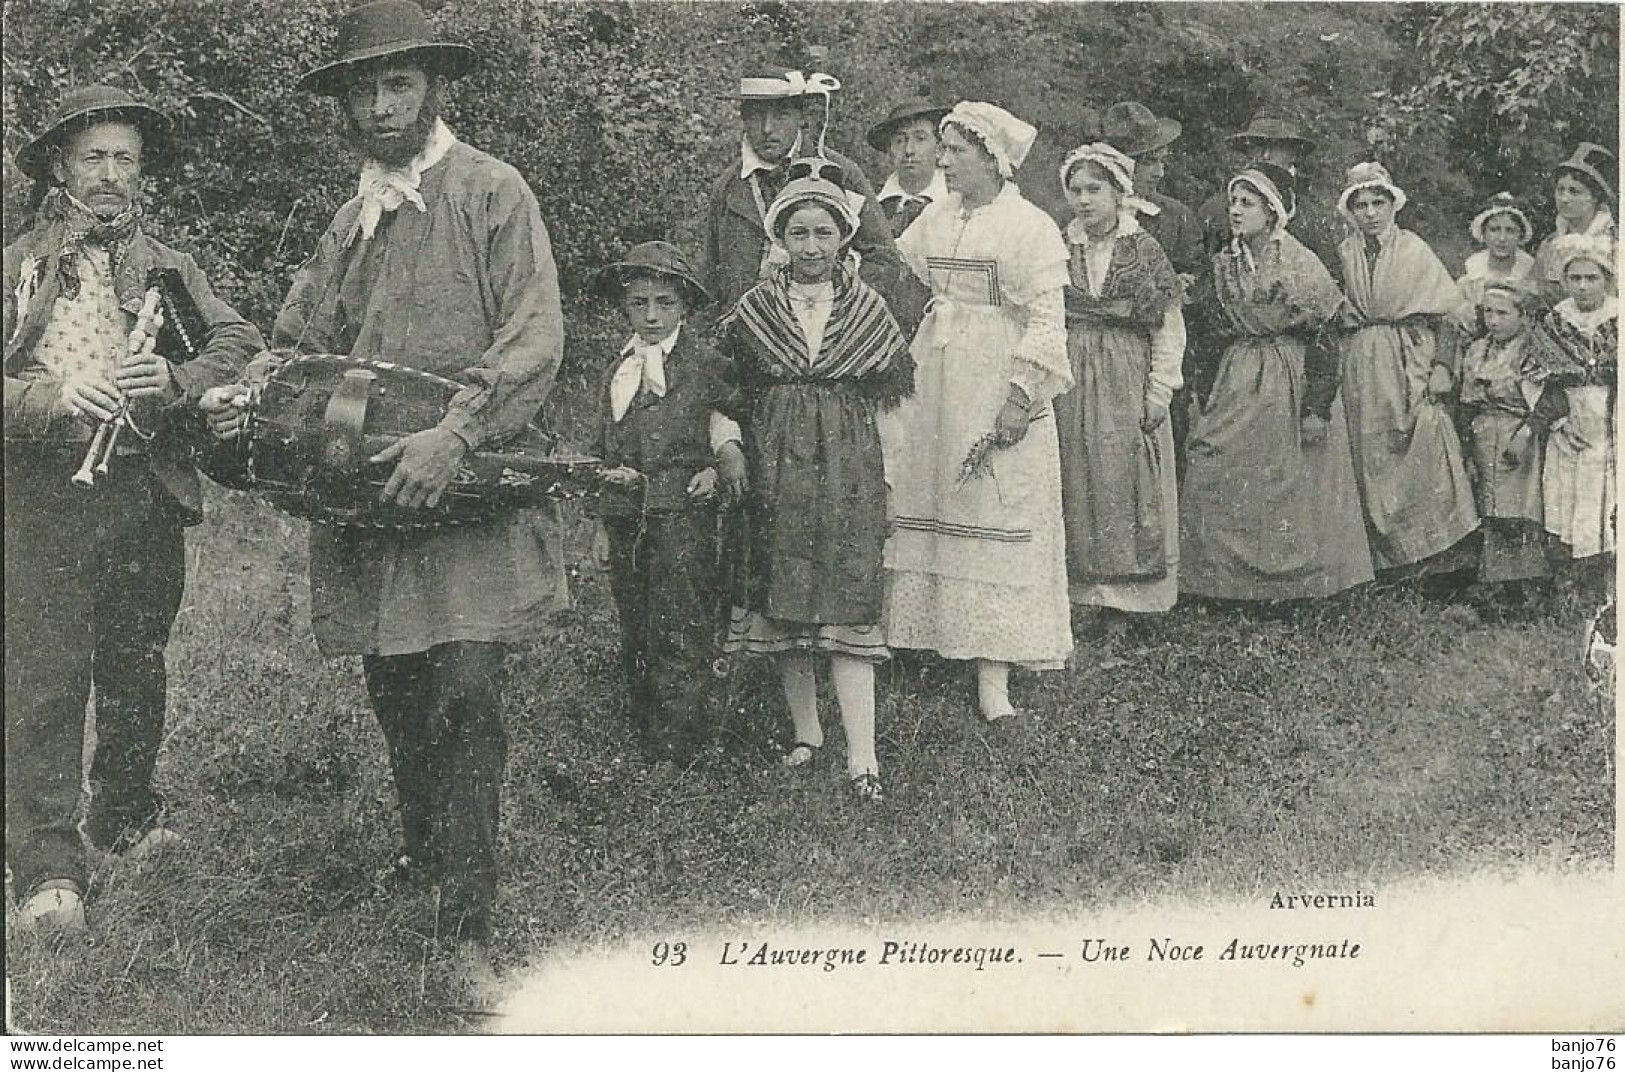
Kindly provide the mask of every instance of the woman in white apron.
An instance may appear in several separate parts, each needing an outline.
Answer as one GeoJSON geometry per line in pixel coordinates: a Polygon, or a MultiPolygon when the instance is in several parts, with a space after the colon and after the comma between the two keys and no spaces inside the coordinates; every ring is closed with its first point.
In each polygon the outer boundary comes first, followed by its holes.
{"type": "Polygon", "coordinates": [[[1011,178],[1032,145],[1035,128],[989,103],[961,102],[942,120],[942,165],[951,196],[929,205],[898,243],[906,261],[934,293],[930,311],[915,338],[916,394],[897,408],[889,430],[898,448],[887,453],[897,526],[887,546],[888,594],[887,635],[892,647],[932,650],[950,659],[976,660],[980,711],[990,723],[1014,715],[1006,684],[1011,663],[1039,670],[1063,668],[1072,650],[1062,528],[1059,455],[1051,398],[1072,387],[1061,292],[1068,279],[1068,251],[1054,220],[1023,197],[1011,178]]]}

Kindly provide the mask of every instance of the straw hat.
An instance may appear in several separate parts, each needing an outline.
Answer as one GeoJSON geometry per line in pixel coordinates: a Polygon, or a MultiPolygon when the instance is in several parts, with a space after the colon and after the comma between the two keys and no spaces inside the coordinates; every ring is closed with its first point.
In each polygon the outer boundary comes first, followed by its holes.
{"type": "Polygon", "coordinates": [[[743,102],[749,101],[798,99],[807,96],[814,95],[827,97],[840,89],[840,82],[832,76],[817,72],[809,74],[779,65],[761,65],[750,69],[740,77],[736,90],[722,98],[743,102]]]}

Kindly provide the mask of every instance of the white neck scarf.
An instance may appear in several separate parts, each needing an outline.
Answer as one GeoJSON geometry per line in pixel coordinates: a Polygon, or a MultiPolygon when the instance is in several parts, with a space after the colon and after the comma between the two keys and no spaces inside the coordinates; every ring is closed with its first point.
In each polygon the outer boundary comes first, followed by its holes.
{"type": "Polygon", "coordinates": [[[457,140],[442,120],[437,119],[423,150],[403,168],[390,168],[374,160],[368,160],[362,167],[358,193],[363,203],[349,241],[355,240],[357,231],[364,240],[372,238],[384,213],[396,211],[403,203],[410,203],[420,212],[428,211],[419,191],[422,174],[437,164],[457,140]]]}
{"type": "Polygon", "coordinates": [[[1588,312],[1580,310],[1573,298],[1566,298],[1555,307],[1555,311],[1576,327],[1588,334],[1595,333],[1601,324],[1618,317],[1618,300],[1616,295],[1608,295],[1598,308],[1588,312]]]}
{"type": "MultiPolygon", "coordinates": [[[[1610,208],[1605,205],[1598,205],[1592,219],[1581,233],[1589,236],[1600,235],[1612,236],[1615,228],[1615,222],[1610,208]]],[[[1555,233],[1559,236],[1576,232],[1571,224],[1561,216],[1557,216],[1556,221],[1555,233]]]]}
{"type": "Polygon", "coordinates": [[[901,198],[903,204],[921,200],[930,203],[945,200],[948,194],[945,179],[940,169],[934,169],[931,178],[923,189],[917,193],[911,193],[904,189],[898,179],[896,172],[890,174],[877,196],[877,200],[885,202],[894,198],[901,198]]]}
{"type": "Polygon", "coordinates": [[[663,398],[667,392],[665,360],[677,342],[681,330],[681,325],[658,343],[647,343],[639,335],[633,335],[622,349],[623,360],[612,377],[609,389],[612,421],[618,422],[624,417],[641,386],[657,397],[663,398]]]}

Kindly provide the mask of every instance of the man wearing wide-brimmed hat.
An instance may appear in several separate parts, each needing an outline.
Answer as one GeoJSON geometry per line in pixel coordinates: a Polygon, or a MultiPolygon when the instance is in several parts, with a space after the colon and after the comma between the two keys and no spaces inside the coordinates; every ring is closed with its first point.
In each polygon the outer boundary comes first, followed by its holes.
{"type": "MultiPolygon", "coordinates": [[[[375,0],[340,18],[334,59],[305,75],[300,87],[338,100],[362,163],[358,193],[342,206],[292,285],[273,329],[275,347],[391,361],[467,383],[439,424],[407,437],[370,460],[395,466],[383,492],[401,507],[437,502],[470,450],[519,430],[533,418],[550,390],[562,355],[562,317],[554,259],[536,199],[517,170],[460,140],[439,116],[445,86],[474,67],[474,50],[442,39],[411,0],[375,0]]],[[[489,936],[498,869],[496,841],[507,744],[501,710],[503,668],[511,646],[527,641],[567,596],[555,517],[532,509],[473,524],[411,532],[311,526],[311,618],[319,647],[327,655],[360,654],[373,707],[387,743],[396,786],[404,841],[394,872],[403,879],[426,877],[439,889],[437,935],[480,945],[489,936]]],[[[215,407],[217,434],[234,435],[239,420],[223,404],[215,407]]]]}
{"type": "Polygon", "coordinates": [[[717,301],[718,313],[728,310],[742,294],[784,261],[784,251],[773,242],[764,225],[766,209],[786,183],[790,161],[805,157],[824,157],[840,167],[840,183],[859,210],[860,226],[850,248],[861,257],[860,275],[893,305],[893,315],[918,321],[918,309],[899,309],[918,302],[917,287],[900,258],[870,182],[857,164],[824,144],[831,98],[840,83],[829,75],[768,66],[751,70],[739,79],[737,94],[743,131],[739,157],[713,186],[702,228],[703,235],[699,268],[701,278],[717,301]],[[807,102],[822,98],[820,130],[816,139],[808,139],[803,128],[807,102]]]}
{"type": "Polygon", "coordinates": [[[1140,101],[1117,102],[1108,108],[1102,120],[1102,136],[1104,141],[1134,160],[1135,195],[1150,202],[1156,211],[1143,214],[1139,221],[1142,228],[1158,241],[1177,271],[1190,282],[1200,272],[1204,256],[1200,231],[1194,211],[1182,201],[1162,193],[1159,188],[1164,175],[1169,147],[1182,133],[1182,125],[1173,119],[1157,116],[1140,101]]]}
{"type": "Polygon", "coordinates": [[[883,184],[878,197],[894,237],[901,235],[927,205],[945,198],[948,192],[937,162],[940,144],[937,126],[950,109],[920,96],[906,98],[894,105],[885,118],[871,127],[866,138],[871,147],[886,156],[893,170],[883,184]]]}
{"type": "MultiPolygon", "coordinates": [[[[1326,216],[1316,198],[1305,191],[1298,171],[1300,163],[1315,149],[1316,144],[1294,120],[1261,112],[1253,117],[1245,129],[1229,136],[1226,140],[1246,162],[1266,162],[1285,169],[1299,179],[1298,212],[1290,228],[1295,237],[1326,263],[1335,257],[1336,245],[1345,232],[1342,226],[1326,216]]],[[[1228,194],[1222,189],[1203,203],[1198,212],[1198,223],[1202,231],[1204,247],[1209,255],[1225,247],[1229,240],[1228,194]]]]}
{"type": "Polygon", "coordinates": [[[164,653],[185,582],[183,527],[201,519],[201,491],[182,418],[209,387],[235,379],[247,358],[264,346],[260,334],[215,295],[193,258],[154,239],[142,225],[141,174],[160,160],[168,121],[161,113],[113,87],[97,85],[67,90],[42,132],[20,148],[16,163],[44,192],[32,227],[4,251],[6,612],[6,849],[24,923],[83,929],[86,867],[74,816],[79,800],[85,704],[95,693],[97,739],[85,833],[94,847],[142,856],[177,837],[166,828],[152,777],[163,729],[166,687],[164,653]],[[131,344],[152,269],[173,269],[205,328],[193,360],[173,351],[175,335],[144,331],[133,355],[131,344]],[[98,427],[128,403],[131,416],[93,487],[71,485],[98,427]]]}

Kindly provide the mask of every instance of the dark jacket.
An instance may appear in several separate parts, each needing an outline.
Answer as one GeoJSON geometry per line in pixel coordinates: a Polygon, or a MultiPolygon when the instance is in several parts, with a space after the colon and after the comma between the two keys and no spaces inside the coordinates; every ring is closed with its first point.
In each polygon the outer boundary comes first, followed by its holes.
{"type": "MultiPolygon", "coordinates": [[[[759,282],[760,263],[770,241],[750,183],[740,177],[737,157],[714,185],[707,202],[698,272],[715,301],[718,314],[727,312],[744,292],[759,282]]],[[[843,169],[843,187],[865,198],[860,214],[859,228],[850,245],[862,258],[861,277],[883,297],[904,331],[911,334],[922,316],[928,294],[902,261],[874,189],[857,163],[832,150],[826,150],[827,157],[843,169]]],[[[763,189],[763,201],[770,204],[774,195],[763,189]]]]}
{"type": "Polygon", "coordinates": [[[692,506],[686,490],[694,476],[714,463],[709,436],[710,414],[724,409],[728,387],[725,360],[692,326],[685,325],[665,362],[667,393],[660,398],[640,389],[620,421],[612,420],[609,390],[611,380],[624,359],[619,353],[610,361],[599,390],[599,432],[596,450],[607,468],[627,466],[643,474],[646,481],[643,494],[606,490],[600,501],[600,513],[612,516],[636,514],[642,509],[659,512],[681,511],[692,506]]]}
{"type": "MultiPolygon", "coordinates": [[[[261,333],[215,295],[195,260],[140,231],[132,240],[113,282],[121,307],[133,316],[141,310],[149,268],[175,268],[207,328],[196,359],[172,366],[182,397],[168,410],[148,451],[154,474],[191,521],[201,518],[201,487],[191,459],[191,426],[179,419],[210,387],[237,382],[248,359],[265,347],[261,333]]],[[[59,381],[19,378],[49,319],[61,290],[57,270],[62,238],[62,224],[53,222],[37,225],[4,250],[4,411],[6,440],[71,441],[74,417],[61,407],[59,381]],[[27,293],[27,308],[19,315],[19,301],[27,293]]]]}
{"type": "Polygon", "coordinates": [[[1193,210],[1183,202],[1159,193],[1152,193],[1145,198],[1156,205],[1160,211],[1155,215],[1139,215],[1138,220],[1141,228],[1155,238],[1179,274],[1195,277],[1201,273],[1206,261],[1202,232],[1193,210]]]}

